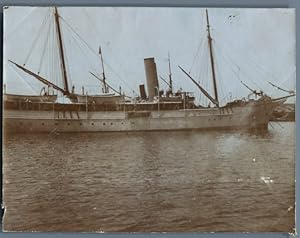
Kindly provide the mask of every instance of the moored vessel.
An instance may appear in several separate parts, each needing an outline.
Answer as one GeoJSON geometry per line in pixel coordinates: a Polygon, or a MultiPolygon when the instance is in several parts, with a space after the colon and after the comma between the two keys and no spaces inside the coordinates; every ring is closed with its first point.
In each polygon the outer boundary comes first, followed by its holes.
{"type": "Polygon", "coordinates": [[[4,96],[4,127],[6,132],[78,132],[135,131],[179,130],[234,129],[254,129],[261,128],[266,129],[274,108],[283,103],[290,96],[274,99],[261,92],[249,89],[256,99],[249,99],[235,100],[221,106],[219,101],[211,36],[208,15],[206,10],[208,41],[213,88],[213,96],[206,90],[187,72],[180,65],[179,67],[183,72],[196,86],[200,91],[213,104],[206,107],[195,104],[195,98],[192,93],[181,90],[173,92],[170,62],[169,59],[169,89],[166,93],[160,90],[155,60],[151,57],[144,60],[147,88],[147,95],[144,85],[139,85],[140,93],[139,97],[129,97],[116,90],[107,84],[105,74],[101,49],[99,49],[103,72],[101,78],[91,73],[103,83],[103,91],[101,95],[89,95],[83,90],[82,94],[75,93],[74,89],[69,91],[68,78],[64,56],[62,33],[60,27],[58,10],[54,7],[55,22],[58,35],[58,44],[64,87],[59,86],[22,65],[10,60],[10,62],[19,69],[35,78],[47,86],[51,87],[70,99],[70,103],[57,103],[55,95],[33,96],[29,99],[19,98],[21,100],[14,100],[12,96],[4,96]],[[115,92],[110,93],[109,88],[115,92]],[[46,100],[34,100],[37,98],[46,100]]]}

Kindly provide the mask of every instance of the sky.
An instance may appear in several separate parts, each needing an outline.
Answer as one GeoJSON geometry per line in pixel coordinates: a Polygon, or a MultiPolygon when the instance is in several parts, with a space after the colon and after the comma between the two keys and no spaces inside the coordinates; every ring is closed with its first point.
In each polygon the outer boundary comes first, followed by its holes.
{"type": "MultiPolygon", "coordinates": [[[[77,93],[81,93],[83,87],[91,94],[101,94],[101,83],[89,73],[90,71],[100,76],[102,72],[101,62],[98,53],[98,49],[101,44],[107,82],[116,89],[120,87],[128,95],[137,95],[139,84],[146,84],[143,58],[154,57],[157,67],[158,75],[168,79],[168,53],[170,54],[173,83],[175,91],[181,88],[186,91],[194,92],[197,102],[207,105],[209,101],[201,94],[197,88],[178,67],[179,64],[213,96],[213,90],[211,68],[208,48],[205,9],[201,8],[151,8],[129,7],[58,7],[69,82],[71,88],[73,84],[77,93]]],[[[295,9],[236,9],[209,8],[208,12],[211,29],[213,53],[216,67],[216,75],[219,98],[222,104],[233,99],[245,97],[251,92],[239,81],[241,80],[253,89],[262,90],[273,98],[288,95],[272,87],[268,81],[288,90],[294,90],[296,82],[295,49],[295,9]]],[[[53,8],[41,7],[10,7],[4,10],[4,81],[7,93],[20,94],[39,94],[43,85],[35,79],[9,63],[8,58],[22,65],[37,73],[54,83],[62,87],[62,80],[57,40],[53,14],[53,8]]],[[[167,85],[160,79],[160,89],[168,89],[167,85]]]]}

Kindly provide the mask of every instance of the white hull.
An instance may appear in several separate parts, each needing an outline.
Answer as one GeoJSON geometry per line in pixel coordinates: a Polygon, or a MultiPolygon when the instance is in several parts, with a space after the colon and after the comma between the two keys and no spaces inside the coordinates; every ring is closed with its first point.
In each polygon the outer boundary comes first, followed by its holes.
{"type": "Polygon", "coordinates": [[[169,130],[215,129],[220,128],[228,129],[235,128],[248,128],[267,127],[272,112],[275,105],[261,104],[255,106],[251,105],[243,106],[236,106],[229,109],[215,108],[180,110],[141,112],[125,112],[121,111],[107,112],[85,112],[81,111],[77,112],[39,111],[15,110],[4,110],[4,132],[94,132],[117,131],[146,131],[169,130]]]}

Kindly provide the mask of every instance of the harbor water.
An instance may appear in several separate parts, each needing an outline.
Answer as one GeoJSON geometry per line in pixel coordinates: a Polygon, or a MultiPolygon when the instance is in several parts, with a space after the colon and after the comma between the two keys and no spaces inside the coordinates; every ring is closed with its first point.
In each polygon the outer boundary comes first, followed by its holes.
{"type": "Polygon", "coordinates": [[[294,227],[295,183],[295,122],[271,122],[267,132],[225,131],[177,131],[130,133],[9,134],[4,137],[3,177],[5,210],[3,229],[9,231],[104,231],[110,232],[121,231],[183,231],[285,231],[292,232],[294,227]]]}

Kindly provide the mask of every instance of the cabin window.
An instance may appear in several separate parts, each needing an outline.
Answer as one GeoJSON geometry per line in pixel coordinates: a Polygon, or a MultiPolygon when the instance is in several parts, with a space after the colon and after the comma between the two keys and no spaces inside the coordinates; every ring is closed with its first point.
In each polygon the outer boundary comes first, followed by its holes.
{"type": "Polygon", "coordinates": [[[44,125],[44,123],[41,124],[44,125]]]}
{"type": "Polygon", "coordinates": [[[103,123],[103,125],[106,125],[106,123],[103,123]]]}
{"type": "Polygon", "coordinates": [[[94,123],[91,123],[91,125],[94,125],[94,123]]]}
{"type": "Polygon", "coordinates": [[[80,127],[82,124],[83,123],[80,123],[80,127]]]}
{"type": "Polygon", "coordinates": [[[110,123],[110,125],[113,125],[113,123],[110,123]]]}

